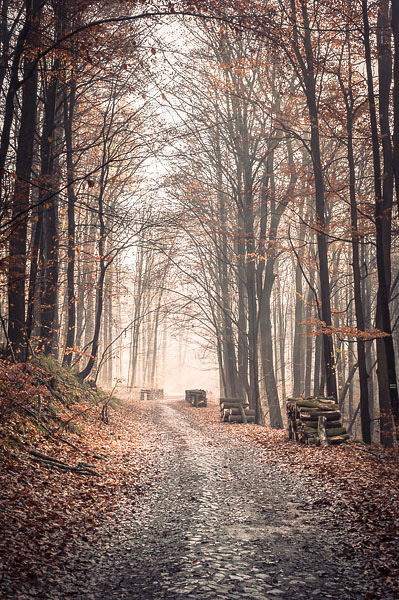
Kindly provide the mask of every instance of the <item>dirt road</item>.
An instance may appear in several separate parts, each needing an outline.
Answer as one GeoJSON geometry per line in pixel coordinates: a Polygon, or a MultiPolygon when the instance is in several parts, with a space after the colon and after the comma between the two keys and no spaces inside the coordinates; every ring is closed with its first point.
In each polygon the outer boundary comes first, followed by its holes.
{"type": "Polygon", "coordinates": [[[360,565],[349,557],[343,558],[342,545],[347,535],[344,524],[327,507],[311,508],[312,492],[298,479],[283,473],[277,464],[270,465],[265,462],[264,451],[226,433],[216,438],[212,430],[196,421],[194,409],[188,409],[179,401],[165,401],[157,405],[149,405],[147,417],[153,424],[153,433],[164,450],[159,457],[160,478],[135,506],[120,506],[95,543],[80,545],[69,569],[55,586],[44,584],[32,594],[39,598],[132,599],[142,600],[159,599],[257,599],[365,598],[365,591],[360,565]]]}

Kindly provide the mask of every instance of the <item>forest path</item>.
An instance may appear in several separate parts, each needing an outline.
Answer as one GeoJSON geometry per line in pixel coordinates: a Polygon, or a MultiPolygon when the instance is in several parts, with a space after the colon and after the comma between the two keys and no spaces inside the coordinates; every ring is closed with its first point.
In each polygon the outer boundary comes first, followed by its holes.
{"type": "Polygon", "coordinates": [[[345,532],[335,516],[327,507],[309,508],[313,500],[308,488],[299,479],[284,473],[278,465],[265,463],[265,452],[251,444],[227,434],[216,437],[211,428],[196,421],[195,412],[202,409],[188,409],[179,401],[168,400],[155,405],[149,405],[147,417],[152,421],[155,435],[164,449],[159,457],[161,473],[159,481],[143,495],[137,506],[120,506],[98,536],[96,542],[79,547],[65,580],[39,591],[40,598],[131,599],[242,599],[253,600],[273,598],[295,599],[316,598],[365,598],[359,566],[343,555],[345,532]]]}

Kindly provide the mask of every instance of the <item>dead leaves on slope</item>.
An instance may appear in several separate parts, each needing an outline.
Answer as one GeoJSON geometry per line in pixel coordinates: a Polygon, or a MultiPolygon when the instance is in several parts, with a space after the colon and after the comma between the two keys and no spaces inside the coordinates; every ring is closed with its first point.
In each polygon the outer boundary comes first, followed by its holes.
{"type": "Polygon", "coordinates": [[[154,475],[152,466],[153,454],[158,450],[149,437],[145,418],[142,418],[140,406],[125,405],[113,411],[110,425],[103,424],[96,415],[87,412],[84,422],[80,423],[80,433],[64,433],[67,438],[78,450],[66,444],[36,433],[32,443],[20,448],[18,459],[5,461],[0,465],[0,503],[3,509],[0,515],[0,563],[4,564],[2,586],[9,597],[23,598],[39,579],[60,577],[75,544],[81,541],[95,541],[97,527],[113,514],[121,501],[126,500],[133,504],[154,475]],[[29,448],[35,448],[39,452],[63,462],[75,465],[83,461],[91,464],[101,477],[48,468],[43,464],[32,462],[29,448]]]}

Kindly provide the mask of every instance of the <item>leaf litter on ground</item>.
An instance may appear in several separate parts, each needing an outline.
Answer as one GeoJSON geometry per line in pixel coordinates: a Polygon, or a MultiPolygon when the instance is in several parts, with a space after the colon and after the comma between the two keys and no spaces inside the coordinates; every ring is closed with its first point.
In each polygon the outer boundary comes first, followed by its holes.
{"type": "Polygon", "coordinates": [[[358,441],[351,441],[345,445],[321,447],[302,445],[288,439],[286,431],[250,424],[220,423],[219,418],[219,405],[209,403],[207,408],[191,409],[182,401],[180,407],[188,417],[215,431],[215,440],[227,433],[237,444],[249,442],[264,450],[264,462],[275,465],[306,483],[310,491],[308,509],[324,506],[340,515],[340,522],[346,522],[350,535],[343,554],[361,556],[367,565],[364,576],[375,582],[375,591],[383,595],[375,596],[370,592],[370,597],[399,597],[399,449],[384,449],[379,443],[368,446],[358,441]]]}
{"type": "MultiPolygon", "coordinates": [[[[155,456],[162,451],[162,444],[146,418],[149,404],[131,400],[120,404],[113,410],[109,425],[100,420],[100,405],[69,400],[57,408],[63,424],[73,415],[74,427],[64,427],[51,437],[47,431],[55,429],[50,419],[44,419],[44,428],[24,410],[13,410],[0,423],[0,502],[3,509],[0,516],[0,548],[1,576],[11,597],[14,592],[23,599],[23,590],[31,589],[41,576],[62,578],[62,568],[67,568],[68,556],[80,542],[95,541],[98,528],[103,527],[124,498],[133,505],[145,488],[157,480],[159,463],[155,456]],[[84,461],[98,471],[99,476],[89,476],[73,472],[56,470],[31,460],[28,450],[32,448],[72,466],[84,461]]],[[[224,435],[229,435],[233,444],[252,444],[263,450],[265,465],[275,465],[308,485],[310,489],[308,510],[324,506],[340,515],[350,534],[344,553],[362,555],[368,564],[364,576],[374,582],[376,593],[386,592],[386,597],[399,597],[399,458],[397,450],[385,450],[379,445],[368,447],[356,442],[337,447],[302,446],[287,439],[286,432],[253,425],[219,423],[219,407],[212,403],[206,408],[192,409],[183,400],[178,406],[192,422],[213,430],[214,445],[222,444],[224,435]]],[[[42,417],[46,414],[46,404],[54,403],[54,398],[47,385],[39,385],[15,370],[10,377],[14,390],[13,401],[35,414],[35,394],[41,393],[43,402],[42,417]]],[[[0,389],[1,402],[6,379],[0,363],[0,376],[4,385],[0,389]]],[[[69,390],[67,386],[62,390],[65,402],[69,390]]]]}
{"type": "MultiPolygon", "coordinates": [[[[8,385],[14,385],[15,392],[11,408],[0,422],[0,519],[0,582],[9,596],[23,598],[23,587],[30,589],[43,574],[57,578],[68,561],[68,555],[80,540],[86,542],[95,539],[97,528],[105,523],[124,498],[132,503],[157,476],[154,454],[159,451],[158,442],[149,429],[145,413],[146,407],[137,402],[119,401],[113,410],[108,424],[101,420],[101,406],[106,397],[101,395],[98,403],[79,398],[79,384],[75,382],[74,403],[64,391],[64,399],[57,401],[47,387],[46,371],[30,364],[27,378],[23,377],[21,387],[15,384],[16,373],[7,368],[8,376],[0,364],[3,388],[8,395],[8,385]],[[89,467],[88,472],[75,472],[54,467],[53,459],[72,466],[83,464],[89,467]],[[41,419],[33,418],[39,392],[42,398],[41,419]],[[35,374],[46,382],[39,387],[34,379],[35,374]],[[59,428],[59,423],[65,423],[72,416],[72,420],[67,427],[59,428]],[[52,459],[42,461],[30,452],[52,459]],[[30,394],[24,393],[27,387],[30,394]],[[99,475],[90,474],[91,470],[99,475]]],[[[4,408],[5,401],[0,390],[0,402],[4,408]]]]}

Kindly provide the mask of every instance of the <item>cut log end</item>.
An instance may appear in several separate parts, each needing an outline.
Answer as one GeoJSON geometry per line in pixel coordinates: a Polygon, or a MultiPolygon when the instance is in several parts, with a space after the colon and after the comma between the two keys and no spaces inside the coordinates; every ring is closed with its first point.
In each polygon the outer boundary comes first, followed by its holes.
{"type": "Polygon", "coordinates": [[[350,438],[346,430],[342,425],[342,415],[338,407],[333,398],[329,397],[324,398],[318,397],[308,397],[304,398],[287,398],[286,407],[288,426],[288,437],[303,444],[334,445],[340,444],[350,438]]]}

